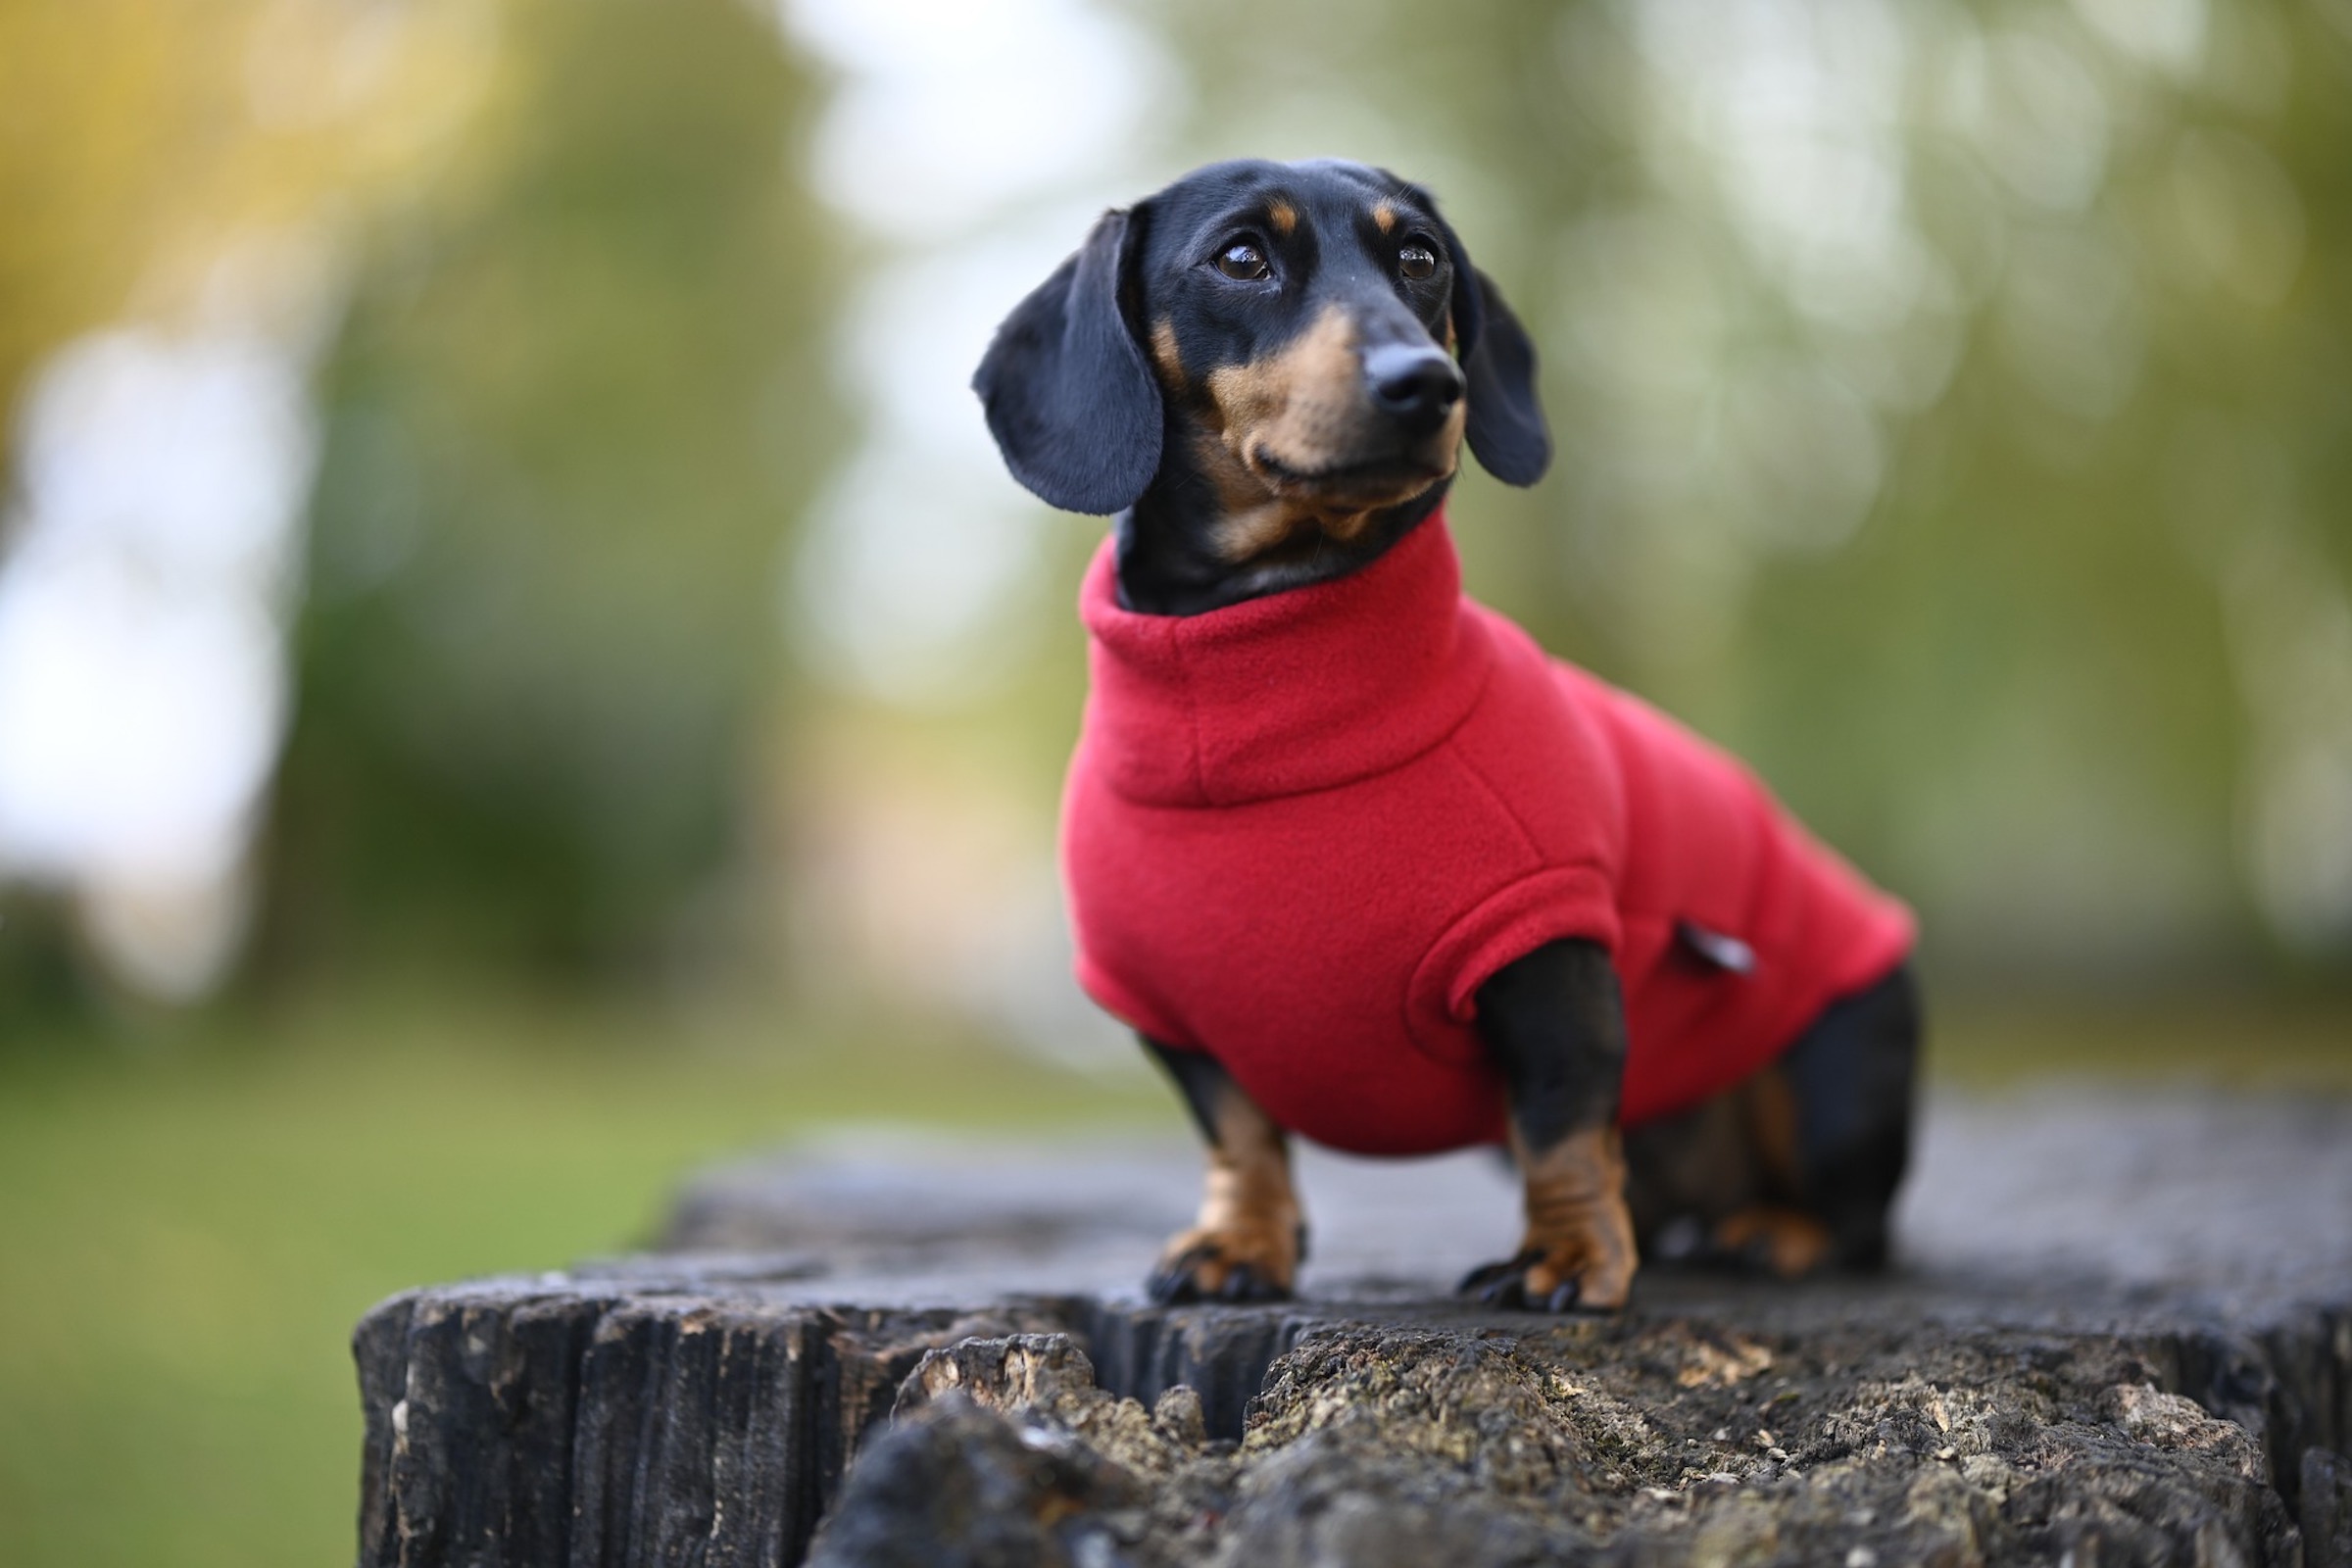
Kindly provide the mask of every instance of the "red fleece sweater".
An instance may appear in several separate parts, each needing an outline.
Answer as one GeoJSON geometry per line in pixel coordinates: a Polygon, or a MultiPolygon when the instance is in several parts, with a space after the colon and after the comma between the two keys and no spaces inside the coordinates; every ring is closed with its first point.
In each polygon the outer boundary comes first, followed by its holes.
{"type": "Polygon", "coordinates": [[[1426,1153],[1502,1138],[1504,1096],[1473,1027],[1476,991],[1500,967],[1552,939],[1588,938],[1608,948],[1623,986],[1630,1036],[1621,1119],[1629,1125],[1692,1105],[1773,1060],[1828,1003],[1877,981],[1908,952],[1910,916],[1798,826],[1741,765],[1640,701],[1545,655],[1520,628],[1462,596],[1457,558],[1441,514],[1355,574],[1186,618],[1120,609],[1109,543],[1095,559],[1081,594],[1094,682],[1064,802],[1063,852],[1083,987],[1105,1008],[1166,1047],[1209,1052],[1277,1122],[1321,1144],[1365,1153],[1426,1153]],[[1746,972],[1710,960],[1677,931],[1685,924],[1745,946],[1713,945],[1746,972]]]}

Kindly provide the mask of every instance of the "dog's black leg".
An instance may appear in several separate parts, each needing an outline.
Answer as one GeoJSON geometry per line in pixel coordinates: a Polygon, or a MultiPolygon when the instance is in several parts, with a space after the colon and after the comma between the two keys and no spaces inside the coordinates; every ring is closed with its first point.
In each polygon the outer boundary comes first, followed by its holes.
{"type": "Polygon", "coordinates": [[[1885,1264],[1888,1250],[1889,1210],[1908,1162],[1921,1015],[1912,972],[1905,964],[1873,986],[1829,1004],[1781,1057],[1743,1083],[1690,1112],[1640,1128],[1630,1140],[1633,1201],[1643,1244],[1665,1261],[1736,1268],[1796,1278],[1828,1266],[1874,1268],[1885,1264]]]}
{"type": "Polygon", "coordinates": [[[1180,1090],[1207,1145],[1208,1166],[1198,1223],[1170,1239],[1146,1286],[1152,1299],[1165,1303],[1204,1300],[1271,1300],[1289,1297],[1305,1248],[1305,1229],[1291,1176],[1287,1136],[1216,1061],[1203,1053],[1174,1050],[1145,1037],[1139,1038],[1180,1090]]]}
{"type": "Polygon", "coordinates": [[[1509,1093],[1513,1153],[1525,1185],[1527,1229],[1521,1250],[1513,1258],[1473,1271],[1460,1289],[1491,1303],[1549,1310],[1612,1310],[1624,1305],[1637,1262],[1632,1223],[1625,1200],[1625,1163],[1616,1122],[1626,1056],[1626,1036],[1619,984],[1605,950],[1588,941],[1550,943],[1498,971],[1477,992],[1477,1025],[1509,1093]]]}
{"type": "Polygon", "coordinates": [[[1915,976],[1907,962],[1870,988],[1831,1004],[1780,1062],[1793,1097],[1799,1200],[1828,1228],[1831,1259],[1847,1267],[1876,1268],[1887,1260],[1889,1210],[1908,1164],[1922,1018],[1915,976]]]}

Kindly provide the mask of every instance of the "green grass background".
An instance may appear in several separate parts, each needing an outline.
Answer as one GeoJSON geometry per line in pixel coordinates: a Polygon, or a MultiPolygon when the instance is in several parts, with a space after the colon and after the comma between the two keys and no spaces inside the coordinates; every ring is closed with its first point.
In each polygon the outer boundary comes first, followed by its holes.
{"type": "MultiPolygon", "coordinates": [[[[42,1035],[0,1048],[0,1568],[271,1568],[350,1559],[360,1427],[346,1335],[368,1305],[402,1287],[472,1274],[551,1267],[647,1237],[677,1179],[696,1164],[850,1120],[1050,1131],[1119,1121],[1181,1136],[1182,1120],[1158,1085],[1141,1073],[1096,1079],[1008,1056],[972,1041],[904,1032],[883,1042],[741,1012],[687,1015],[446,998],[430,1004],[340,999],[209,1022],[152,1041],[135,1029],[42,1035]]],[[[2352,1017],[2212,1009],[2189,1012],[1963,1015],[1942,1027],[1935,1056],[1943,1080],[1989,1087],[2049,1069],[2352,1088],[2352,1017]]]]}

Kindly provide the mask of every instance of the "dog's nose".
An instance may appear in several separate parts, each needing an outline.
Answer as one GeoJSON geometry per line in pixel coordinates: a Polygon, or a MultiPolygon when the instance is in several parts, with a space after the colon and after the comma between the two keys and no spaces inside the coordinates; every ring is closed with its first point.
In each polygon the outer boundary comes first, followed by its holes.
{"type": "Polygon", "coordinates": [[[1386,412],[1409,422],[1434,424],[1445,417],[1464,393],[1464,379],[1453,359],[1436,346],[1390,344],[1371,349],[1365,356],[1364,368],[1372,400],[1386,412]]]}

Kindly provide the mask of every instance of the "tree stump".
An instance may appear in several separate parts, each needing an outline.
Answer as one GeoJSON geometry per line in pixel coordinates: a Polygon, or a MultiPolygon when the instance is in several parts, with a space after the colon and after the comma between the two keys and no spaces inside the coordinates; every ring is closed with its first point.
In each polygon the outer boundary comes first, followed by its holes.
{"type": "Polygon", "coordinates": [[[358,1560],[364,1565],[1494,1565],[1547,1562],[2286,1564],[2352,1566],[2352,1107],[2339,1102],[2083,1093],[1934,1107],[1892,1274],[1791,1286],[1648,1271],[1622,1317],[1561,1319],[1461,1306],[1444,1283],[1514,1240],[1513,1184],[1484,1155],[1396,1165],[1302,1157],[1317,1245],[1301,1300],[1270,1306],[1150,1307],[1134,1292],[1160,1237],[1190,1210],[1196,1162],[1189,1151],[864,1142],[721,1169],[690,1185],[657,1252],[562,1273],[414,1291],[374,1309],[354,1337],[367,1421],[358,1560]]]}

